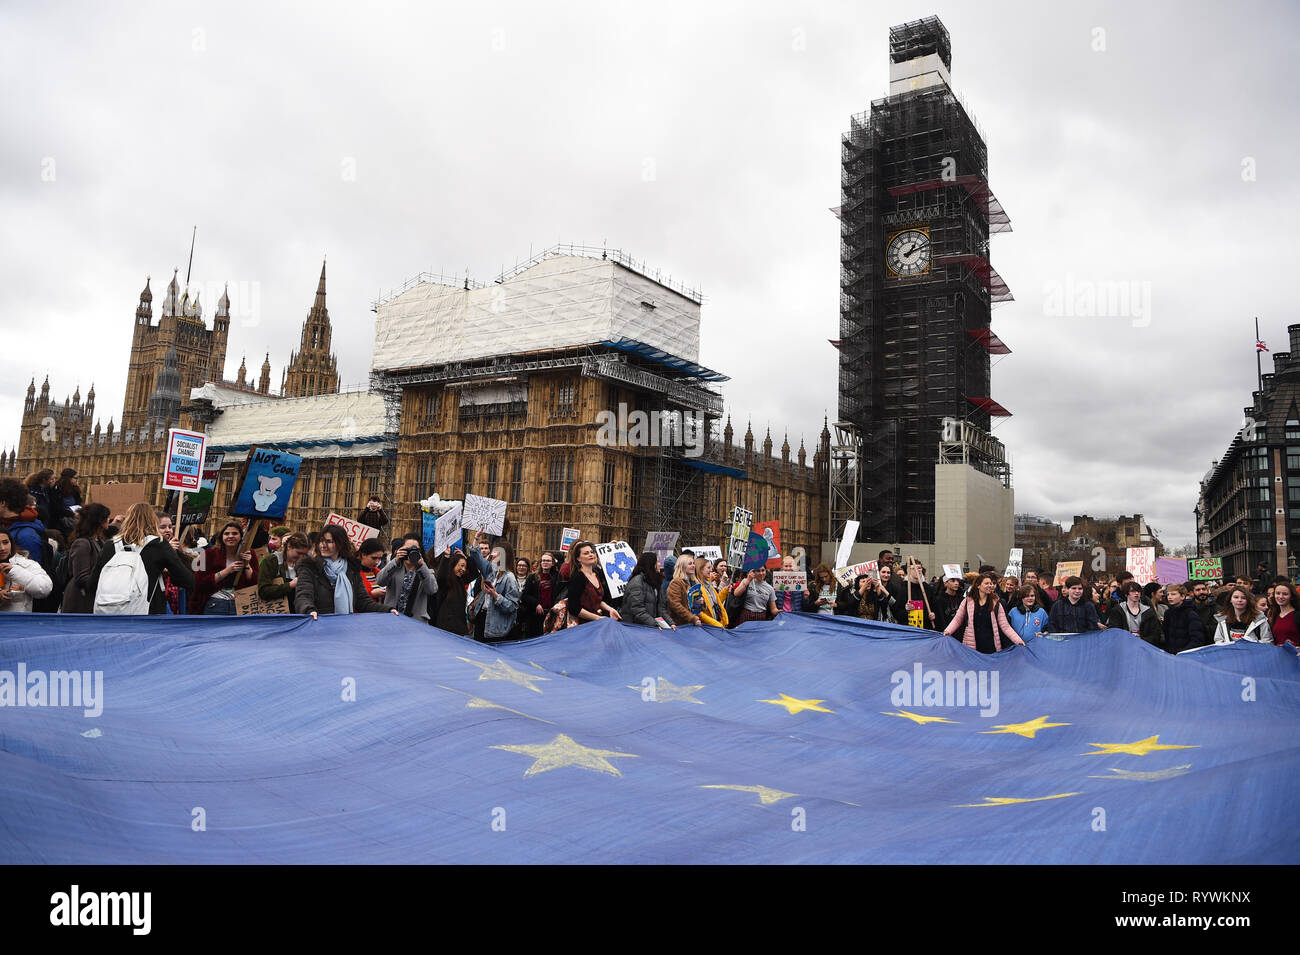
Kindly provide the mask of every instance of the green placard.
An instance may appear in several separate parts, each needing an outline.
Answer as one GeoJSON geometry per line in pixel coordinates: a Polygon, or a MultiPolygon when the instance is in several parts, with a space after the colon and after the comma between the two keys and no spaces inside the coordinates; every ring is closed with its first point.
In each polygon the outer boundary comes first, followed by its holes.
{"type": "Polygon", "coordinates": [[[1223,577],[1222,563],[1220,558],[1197,558],[1188,560],[1188,580],[1222,581],[1223,577]]]}

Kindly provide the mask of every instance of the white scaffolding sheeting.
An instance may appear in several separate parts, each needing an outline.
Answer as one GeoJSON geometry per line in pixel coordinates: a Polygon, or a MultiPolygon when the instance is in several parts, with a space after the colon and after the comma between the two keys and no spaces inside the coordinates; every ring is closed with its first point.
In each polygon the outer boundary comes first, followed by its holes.
{"type": "Polygon", "coordinates": [[[377,306],[372,371],[406,369],[496,356],[630,339],[644,343],[691,362],[699,362],[700,307],[696,302],[613,261],[573,255],[554,255],[495,285],[468,289],[424,282],[377,306]]]}
{"type": "Polygon", "coordinates": [[[209,448],[227,449],[226,461],[242,461],[247,448],[253,445],[271,446],[307,457],[370,456],[395,447],[395,441],[385,439],[386,421],[383,397],[375,392],[346,392],[339,394],[249,402],[226,405],[207,430],[209,448]]]}

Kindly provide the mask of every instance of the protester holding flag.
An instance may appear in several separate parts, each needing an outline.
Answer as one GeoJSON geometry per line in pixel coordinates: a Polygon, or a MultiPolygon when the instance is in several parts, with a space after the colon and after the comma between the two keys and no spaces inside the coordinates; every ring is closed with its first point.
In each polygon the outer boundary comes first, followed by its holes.
{"type": "Polygon", "coordinates": [[[832,570],[828,564],[822,562],[814,569],[813,580],[810,586],[811,609],[820,614],[831,615],[836,614],[837,595],[835,581],[832,570]]]}
{"type": "Polygon", "coordinates": [[[0,529],[0,611],[31,613],[33,608],[33,600],[47,596],[52,589],[52,581],[40,564],[32,560],[17,547],[9,531],[0,529]]]}
{"type": "Polygon", "coordinates": [[[361,567],[361,578],[368,593],[375,601],[384,601],[386,594],[385,588],[377,583],[378,574],[384,558],[384,548],[382,542],[376,537],[371,537],[361,542],[357,549],[357,558],[361,567]]]}
{"type": "Polygon", "coordinates": [[[1023,640],[1038,636],[1046,630],[1049,615],[1038,603],[1038,589],[1032,585],[1027,584],[1018,590],[1017,599],[1008,614],[1008,619],[1012,627],[1023,640]]]}
{"type": "Polygon", "coordinates": [[[1176,654],[1185,650],[1206,645],[1211,642],[1210,635],[1205,631],[1201,616],[1183,584],[1176,583],[1168,586],[1167,591],[1168,607],[1162,623],[1165,639],[1165,648],[1167,652],[1176,654]]]}
{"type": "Polygon", "coordinates": [[[549,552],[543,552],[539,558],[537,573],[530,578],[534,586],[530,588],[525,588],[521,601],[519,615],[523,636],[534,637],[541,635],[547,615],[557,600],[563,599],[564,585],[561,579],[555,556],[549,552]]]}
{"type": "Polygon", "coordinates": [[[1300,647],[1300,632],[1297,627],[1297,618],[1296,614],[1297,600],[1296,588],[1288,582],[1277,582],[1269,602],[1268,621],[1274,637],[1274,642],[1279,646],[1288,641],[1300,647]]]}
{"type": "Polygon", "coordinates": [[[956,577],[944,579],[942,588],[936,596],[932,608],[934,619],[934,628],[941,632],[945,630],[957,613],[964,598],[963,589],[965,583],[963,579],[956,577]]]}
{"type": "Polygon", "coordinates": [[[219,535],[218,543],[204,550],[202,568],[195,576],[194,591],[194,604],[188,611],[193,614],[234,615],[236,611],[233,591],[258,584],[257,561],[251,550],[239,551],[244,537],[243,525],[232,520],[224,524],[219,535]]]}
{"type": "Polygon", "coordinates": [[[1142,586],[1135,581],[1130,579],[1121,586],[1120,594],[1123,600],[1111,609],[1107,621],[1109,628],[1126,630],[1154,646],[1163,648],[1164,642],[1163,634],[1158,617],[1154,609],[1143,602],[1142,586]]]}
{"type": "Polygon", "coordinates": [[[775,591],[771,584],[766,581],[766,571],[760,568],[749,572],[733,586],[733,596],[744,597],[743,608],[737,623],[774,618],[779,611],[775,601],[775,591]]]}
{"type": "Polygon", "coordinates": [[[1266,616],[1258,612],[1255,606],[1253,594],[1244,585],[1234,585],[1230,591],[1225,613],[1217,616],[1217,626],[1214,640],[1216,644],[1225,644],[1243,640],[1250,642],[1273,643],[1274,639],[1266,616]]]}
{"type": "MultiPolygon", "coordinates": [[[[803,610],[805,605],[805,591],[799,590],[775,592],[775,597],[779,610],[787,612],[799,612],[803,610]]],[[[782,572],[797,572],[794,556],[786,555],[782,560],[782,572]]]]}
{"type": "Polygon", "coordinates": [[[467,613],[467,587],[475,575],[469,564],[469,558],[454,545],[439,561],[435,574],[438,584],[438,596],[435,627],[462,636],[467,636],[469,632],[467,613]]]}
{"type": "Polygon", "coordinates": [[[138,612],[162,616],[166,611],[165,593],[160,581],[164,569],[179,587],[192,592],[196,586],[195,575],[174,549],[160,539],[156,513],[148,503],[138,502],[130,507],[114,540],[100,549],[96,565],[91,577],[92,609],[97,613],[137,612],[132,609],[135,597],[143,598],[138,612]],[[133,562],[127,549],[131,547],[146,576],[146,590],[142,595],[132,594],[130,586],[133,562]]]}
{"type": "Polygon", "coordinates": [[[1099,629],[1106,629],[1100,623],[1096,604],[1092,601],[1084,599],[1084,582],[1079,576],[1071,576],[1064,581],[1064,598],[1055,602],[1049,615],[1048,631],[1054,634],[1072,634],[1093,632],[1099,629]]]}
{"type": "Polygon", "coordinates": [[[977,589],[963,601],[956,615],[944,630],[945,635],[953,636],[970,648],[987,654],[1001,651],[1007,641],[1023,646],[1024,641],[1011,625],[996,592],[999,579],[994,573],[985,573],[980,577],[977,589]],[[963,636],[956,636],[960,629],[963,636]]]}
{"type": "MultiPolygon", "coordinates": [[[[701,626],[704,622],[698,612],[692,610],[689,599],[691,589],[697,585],[695,558],[689,553],[685,553],[675,562],[673,577],[667,588],[667,606],[671,620],[674,624],[684,626],[701,626]]],[[[717,625],[715,618],[711,625],[717,625]]]]}
{"type": "Polygon", "coordinates": [[[607,617],[619,621],[622,617],[612,605],[612,596],[604,575],[600,567],[595,546],[591,541],[578,541],[571,547],[569,561],[572,568],[565,598],[569,618],[582,623],[607,617]]]}
{"type": "Polygon", "coordinates": [[[641,555],[624,590],[622,618],[625,622],[634,623],[658,628],[657,618],[663,616],[659,599],[662,576],[658,568],[659,562],[657,555],[653,552],[646,552],[641,555]]]}
{"type": "Polygon", "coordinates": [[[66,577],[67,581],[59,612],[89,614],[93,609],[93,591],[91,587],[91,578],[104,542],[104,532],[110,515],[107,507],[102,504],[84,505],[78,513],[74,539],[68,548],[66,577]]]}
{"type": "Polygon", "coordinates": [[[384,612],[387,608],[369,596],[360,577],[360,564],[352,555],[352,545],[341,525],[324,525],[321,530],[317,545],[319,556],[300,560],[294,604],[298,613],[310,614],[315,621],[319,614],[345,614],[367,612],[384,612]]]}
{"type": "Polygon", "coordinates": [[[279,550],[271,553],[259,564],[258,579],[258,597],[266,602],[287,598],[292,613],[298,578],[298,570],[309,549],[309,543],[305,535],[298,533],[291,533],[281,538],[279,550]]]}

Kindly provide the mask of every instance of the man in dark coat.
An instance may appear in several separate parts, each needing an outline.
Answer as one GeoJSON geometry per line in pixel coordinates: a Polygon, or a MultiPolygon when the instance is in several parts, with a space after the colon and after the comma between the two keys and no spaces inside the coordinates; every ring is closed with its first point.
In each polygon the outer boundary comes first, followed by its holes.
{"type": "Polygon", "coordinates": [[[1212,634],[1207,634],[1200,614],[1192,599],[1188,596],[1186,587],[1181,584],[1171,584],[1165,589],[1169,606],[1162,621],[1165,637],[1165,649],[1170,653],[1177,653],[1185,650],[1207,645],[1213,641],[1212,634]]]}

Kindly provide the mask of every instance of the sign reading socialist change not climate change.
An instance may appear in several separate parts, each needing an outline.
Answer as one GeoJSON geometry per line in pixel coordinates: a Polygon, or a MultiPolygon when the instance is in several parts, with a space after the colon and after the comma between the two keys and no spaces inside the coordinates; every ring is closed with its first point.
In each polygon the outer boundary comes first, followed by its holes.
{"type": "Polygon", "coordinates": [[[205,436],[199,433],[172,427],[169,431],[168,447],[166,456],[163,489],[193,492],[199,490],[204,460],[205,436]]]}

